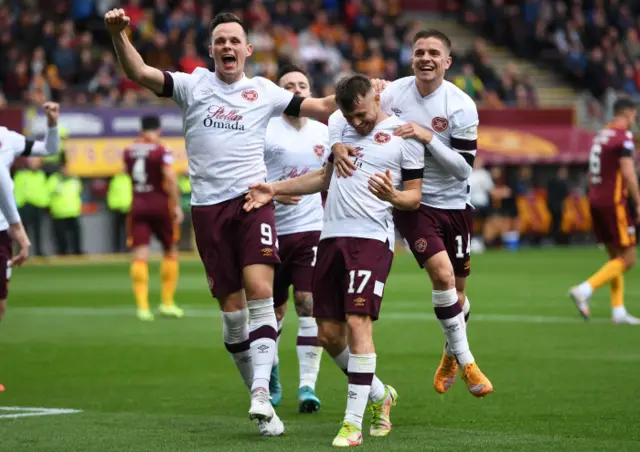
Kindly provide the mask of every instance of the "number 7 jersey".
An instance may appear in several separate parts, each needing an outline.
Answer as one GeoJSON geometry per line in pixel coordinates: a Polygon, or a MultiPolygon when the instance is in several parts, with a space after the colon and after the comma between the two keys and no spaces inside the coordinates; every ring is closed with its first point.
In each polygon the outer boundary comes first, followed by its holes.
{"type": "Polygon", "coordinates": [[[592,206],[608,206],[625,203],[628,195],[622,179],[620,164],[620,157],[632,157],[634,153],[634,145],[632,132],[626,130],[607,127],[599,132],[594,138],[589,157],[589,201],[592,206]]]}
{"type": "Polygon", "coordinates": [[[124,160],[127,172],[132,177],[133,191],[132,211],[137,213],[164,210],[169,209],[169,198],[164,175],[164,166],[172,164],[173,160],[172,154],[157,142],[145,139],[139,139],[124,151],[124,160]]]}

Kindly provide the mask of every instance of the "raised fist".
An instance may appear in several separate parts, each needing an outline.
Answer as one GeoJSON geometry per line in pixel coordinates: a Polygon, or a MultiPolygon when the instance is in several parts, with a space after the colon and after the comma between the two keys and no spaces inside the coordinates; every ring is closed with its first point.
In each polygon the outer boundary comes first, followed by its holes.
{"type": "Polygon", "coordinates": [[[130,22],[130,18],[126,15],[124,9],[113,9],[106,13],[104,19],[106,28],[111,35],[117,35],[124,30],[128,26],[130,22]]]}
{"type": "Polygon", "coordinates": [[[56,126],[58,121],[59,116],[60,108],[59,104],[54,102],[44,102],[43,107],[44,111],[47,117],[49,127],[53,127],[56,126]]]}

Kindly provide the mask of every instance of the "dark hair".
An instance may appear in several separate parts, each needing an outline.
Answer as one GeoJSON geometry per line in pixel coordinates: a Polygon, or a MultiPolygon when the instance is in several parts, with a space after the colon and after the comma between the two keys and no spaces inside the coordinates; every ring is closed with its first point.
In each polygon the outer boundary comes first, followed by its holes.
{"type": "Polygon", "coordinates": [[[147,131],[160,129],[161,125],[159,116],[153,115],[148,115],[141,118],[141,127],[143,131],[147,131]]]}
{"type": "Polygon", "coordinates": [[[638,109],[638,105],[631,99],[626,97],[622,97],[617,99],[614,103],[613,108],[614,115],[618,115],[622,113],[627,110],[634,110],[638,109]]]}
{"type": "Polygon", "coordinates": [[[245,27],[244,22],[239,17],[232,13],[223,12],[216,15],[210,23],[209,28],[209,34],[211,35],[217,26],[222,24],[229,23],[235,23],[239,24],[242,28],[246,35],[247,31],[245,27]]]}
{"type": "Polygon", "coordinates": [[[298,72],[308,77],[307,73],[304,70],[297,66],[292,64],[289,64],[282,66],[279,71],[277,77],[278,81],[285,75],[289,73],[296,72],[298,72]]]}
{"type": "Polygon", "coordinates": [[[450,52],[452,47],[452,43],[449,37],[444,33],[436,29],[427,29],[425,30],[421,30],[417,32],[414,36],[412,41],[412,45],[416,45],[415,44],[419,39],[435,38],[441,41],[450,52]]]}
{"type": "Polygon", "coordinates": [[[338,82],[335,89],[335,100],[340,109],[350,112],[354,110],[358,101],[367,95],[373,88],[370,80],[366,76],[359,74],[349,76],[345,77],[338,82]]]}

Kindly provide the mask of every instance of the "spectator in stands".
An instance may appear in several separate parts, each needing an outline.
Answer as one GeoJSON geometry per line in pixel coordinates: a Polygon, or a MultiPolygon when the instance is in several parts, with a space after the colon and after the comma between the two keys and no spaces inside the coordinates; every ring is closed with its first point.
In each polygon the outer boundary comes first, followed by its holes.
{"type": "Polygon", "coordinates": [[[473,66],[469,63],[465,63],[462,68],[462,74],[454,77],[453,83],[475,100],[481,99],[484,89],[484,85],[478,76],[474,72],[473,66]]]}

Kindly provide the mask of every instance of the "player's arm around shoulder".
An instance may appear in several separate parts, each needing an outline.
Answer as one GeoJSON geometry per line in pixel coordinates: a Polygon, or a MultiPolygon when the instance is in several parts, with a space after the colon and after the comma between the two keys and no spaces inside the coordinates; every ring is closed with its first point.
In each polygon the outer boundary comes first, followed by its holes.
{"type": "Polygon", "coordinates": [[[331,115],[331,114],[337,110],[337,106],[334,95],[321,98],[304,98],[300,105],[300,116],[313,118],[320,121],[326,121],[331,115]]]}

